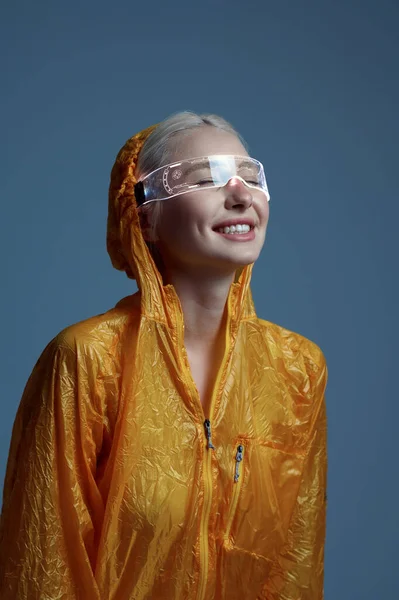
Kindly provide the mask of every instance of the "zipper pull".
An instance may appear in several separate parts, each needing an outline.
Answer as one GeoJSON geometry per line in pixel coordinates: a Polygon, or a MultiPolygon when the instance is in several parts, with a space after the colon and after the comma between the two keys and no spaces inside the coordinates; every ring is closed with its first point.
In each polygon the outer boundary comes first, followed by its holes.
{"type": "Polygon", "coordinates": [[[242,460],[243,460],[243,445],[239,444],[237,448],[236,458],[235,456],[236,464],[235,471],[234,482],[237,482],[239,478],[239,465],[242,460]]]}
{"type": "Polygon", "coordinates": [[[211,425],[209,419],[206,419],[204,422],[205,429],[206,435],[208,441],[208,445],[207,448],[210,449],[215,449],[215,448],[212,443],[211,436],[211,425]]]}

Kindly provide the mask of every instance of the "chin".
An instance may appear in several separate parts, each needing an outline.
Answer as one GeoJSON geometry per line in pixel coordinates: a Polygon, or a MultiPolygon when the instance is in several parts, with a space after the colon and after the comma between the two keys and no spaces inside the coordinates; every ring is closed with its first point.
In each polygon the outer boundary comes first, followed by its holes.
{"type": "Polygon", "coordinates": [[[252,257],[248,257],[248,259],[237,261],[227,261],[226,263],[226,267],[234,271],[245,267],[256,262],[258,256],[254,256],[252,257]]]}

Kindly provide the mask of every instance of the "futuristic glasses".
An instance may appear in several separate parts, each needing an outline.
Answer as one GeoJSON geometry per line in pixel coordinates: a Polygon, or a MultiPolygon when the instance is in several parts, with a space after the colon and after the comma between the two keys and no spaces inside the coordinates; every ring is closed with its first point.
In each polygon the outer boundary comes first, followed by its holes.
{"type": "Polygon", "coordinates": [[[260,191],[265,195],[269,203],[270,197],[265,176],[263,165],[257,160],[247,156],[229,155],[212,155],[188,159],[176,162],[160,167],[144,177],[135,185],[135,196],[138,208],[154,200],[166,200],[173,197],[190,192],[222,187],[233,178],[237,178],[248,187],[260,191]]]}

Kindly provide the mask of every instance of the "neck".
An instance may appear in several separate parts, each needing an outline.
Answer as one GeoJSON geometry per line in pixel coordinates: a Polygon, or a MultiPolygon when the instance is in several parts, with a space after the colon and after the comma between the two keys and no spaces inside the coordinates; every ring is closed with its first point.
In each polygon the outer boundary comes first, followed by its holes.
{"type": "Polygon", "coordinates": [[[222,276],[218,274],[213,276],[208,273],[202,276],[196,272],[194,279],[192,274],[176,271],[167,274],[164,278],[164,284],[173,284],[181,304],[184,318],[185,332],[185,343],[187,347],[204,348],[213,347],[217,342],[224,338],[226,303],[230,288],[234,280],[234,273],[222,276]]]}

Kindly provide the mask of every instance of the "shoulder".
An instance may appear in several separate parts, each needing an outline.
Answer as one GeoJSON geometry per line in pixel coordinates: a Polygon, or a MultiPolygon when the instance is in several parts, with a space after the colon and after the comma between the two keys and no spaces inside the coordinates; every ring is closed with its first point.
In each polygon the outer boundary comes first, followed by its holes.
{"type": "Polygon", "coordinates": [[[319,345],[313,341],[297,332],[288,329],[282,326],[263,319],[258,319],[258,323],[262,329],[269,342],[274,345],[276,352],[284,353],[288,356],[296,356],[301,355],[309,364],[310,368],[317,371],[325,364],[326,360],[323,352],[319,345]]]}
{"type": "Polygon", "coordinates": [[[93,361],[97,360],[102,361],[105,356],[116,355],[125,335],[139,321],[140,303],[137,294],[125,297],[113,307],[105,312],[72,324],[61,330],[49,343],[44,352],[56,353],[68,356],[73,356],[77,359],[87,358],[93,361]]]}
{"type": "Polygon", "coordinates": [[[293,380],[306,395],[311,394],[319,394],[323,392],[327,381],[328,373],[326,358],[322,350],[318,344],[297,332],[288,329],[282,326],[263,319],[258,319],[258,326],[260,326],[267,345],[268,353],[275,361],[276,366],[280,371],[282,368],[289,378],[293,380]]]}

